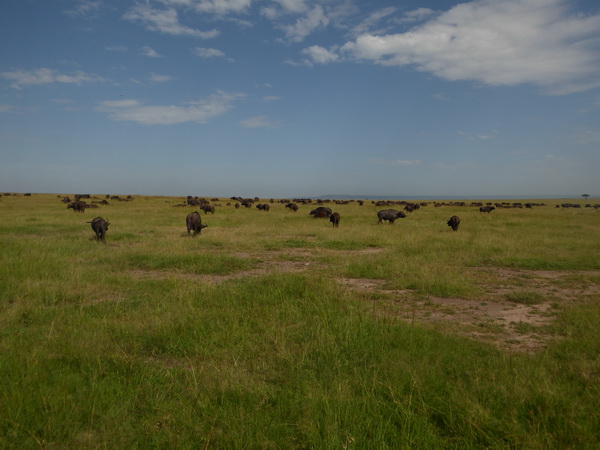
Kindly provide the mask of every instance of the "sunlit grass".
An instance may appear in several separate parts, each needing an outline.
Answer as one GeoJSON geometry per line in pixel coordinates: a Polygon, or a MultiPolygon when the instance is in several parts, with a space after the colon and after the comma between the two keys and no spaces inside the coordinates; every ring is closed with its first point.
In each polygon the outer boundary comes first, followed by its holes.
{"type": "MultiPolygon", "coordinates": [[[[556,306],[557,321],[542,328],[517,322],[515,330],[551,333],[556,341],[538,354],[507,354],[489,345],[411,321],[407,323],[371,313],[374,302],[397,298],[389,291],[370,294],[341,288],[337,278],[378,280],[385,289],[410,290],[411,298],[454,297],[477,300],[486,284],[502,284],[502,275],[476,269],[567,270],[557,287],[577,289],[598,286],[600,221],[595,210],[570,211],[549,207],[479,213],[475,208],[425,207],[392,225],[377,223],[375,205],[335,205],[343,218],[337,230],[326,220],[310,218],[308,205],[293,213],[275,202],[268,213],[224,206],[201,218],[209,225],[198,237],[188,237],[184,217],[195,208],[172,207],[183,199],[141,198],[77,214],[69,210],[54,196],[35,196],[2,198],[0,209],[0,447],[119,448],[161,447],[176,448],[593,448],[598,446],[600,312],[593,288],[581,299],[556,306]],[[96,243],[88,221],[98,215],[110,218],[106,245],[96,243]],[[453,214],[461,216],[461,229],[455,233],[444,223],[453,214]]],[[[523,284],[505,298],[516,303],[536,306],[542,299],[523,277],[523,284]]],[[[493,337],[499,325],[482,321],[477,332],[493,337]]]]}

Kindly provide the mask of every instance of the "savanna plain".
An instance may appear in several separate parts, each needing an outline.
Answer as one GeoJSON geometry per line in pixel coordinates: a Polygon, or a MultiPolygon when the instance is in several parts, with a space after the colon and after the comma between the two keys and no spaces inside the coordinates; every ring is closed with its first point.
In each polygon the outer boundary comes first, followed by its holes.
{"type": "Polygon", "coordinates": [[[200,212],[207,227],[196,238],[187,234],[185,217],[198,207],[181,206],[185,197],[135,197],[133,201],[111,203],[80,213],[67,208],[54,193],[0,197],[0,448],[600,448],[600,209],[584,207],[588,200],[573,200],[583,208],[556,208],[562,200],[545,200],[532,208],[501,208],[482,214],[477,207],[428,204],[391,224],[378,224],[376,212],[384,208],[371,203],[325,204],[342,215],[339,228],[308,214],[318,205],[301,205],[296,213],[275,201],[267,213],[254,207],[236,209],[232,199],[217,200],[214,214],[200,212]],[[105,243],[95,241],[89,222],[98,215],[110,221],[105,243]],[[461,216],[460,228],[455,233],[445,222],[453,215],[461,216]]]}

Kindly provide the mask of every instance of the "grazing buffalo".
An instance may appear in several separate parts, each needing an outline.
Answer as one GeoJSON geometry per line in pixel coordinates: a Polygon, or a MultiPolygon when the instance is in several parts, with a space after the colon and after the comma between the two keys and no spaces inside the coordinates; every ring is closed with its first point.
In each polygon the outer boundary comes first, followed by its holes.
{"type": "Polygon", "coordinates": [[[91,228],[92,228],[96,235],[95,237],[96,241],[101,241],[106,244],[105,238],[106,232],[110,223],[106,220],[101,217],[96,217],[90,222],[86,222],[91,224],[91,228]]]}
{"type": "Polygon", "coordinates": [[[291,210],[295,212],[298,210],[298,205],[296,203],[292,202],[285,204],[285,207],[290,209],[291,210]]]}
{"type": "Polygon", "coordinates": [[[457,231],[459,227],[460,223],[460,219],[458,216],[454,215],[448,220],[447,225],[451,227],[453,231],[457,231]]]}
{"type": "Polygon", "coordinates": [[[195,211],[196,212],[189,213],[186,218],[186,223],[188,235],[193,229],[193,235],[191,236],[196,236],[197,234],[201,234],[201,230],[208,225],[202,224],[201,217],[199,213],[195,211]]]}
{"type": "Polygon", "coordinates": [[[390,224],[393,224],[396,219],[400,218],[404,218],[407,216],[404,212],[392,209],[388,209],[386,210],[382,210],[377,213],[380,225],[384,220],[388,220],[390,224]]]}
{"type": "Polygon", "coordinates": [[[77,200],[67,205],[67,209],[73,209],[74,212],[84,212],[86,207],[90,206],[88,205],[83,201],[77,200]]]}
{"type": "Polygon", "coordinates": [[[335,212],[331,214],[329,219],[330,221],[333,225],[333,227],[339,227],[340,218],[341,218],[340,214],[336,212],[335,212]]]}
{"type": "Polygon", "coordinates": [[[327,218],[331,216],[332,212],[331,208],[325,207],[318,207],[310,212],[309,215],[314,215],[315,218],[327,218]]]}
{"type": "Polygon", "coordinates": [[[480,208],[480,212],[484,212],[488,213],[496,209],[494,206],[483,206],[481,207],[480,208]]]}
{"type": "Polygon", "coordinates": [[[214,214],[215,210],[214,206],[210,205],[203,205],[199,208],[202,210],[207,214],[209,212],[211,212],[211,214],[214,214]]]}
{"type": "Polygon", "coordinates": [[[257,204],[256,207],[259,211],[260,210],[267,212],[270,210],[270,206],[267,204],[257,204]]]}

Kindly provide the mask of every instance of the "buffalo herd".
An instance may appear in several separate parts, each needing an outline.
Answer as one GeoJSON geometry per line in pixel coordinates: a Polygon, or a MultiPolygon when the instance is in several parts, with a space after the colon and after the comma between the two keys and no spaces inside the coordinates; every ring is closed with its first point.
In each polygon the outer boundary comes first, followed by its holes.
{"type": "MultiPolygon", "coordinates": [[[[391,226],[398,219],[407,217],[405,212],[412,213],[428,203],[413,203],[402,201],[372,201],[373,206],[392,206],[399,205],[403,206],[404,211],[388,208],[377,211],[378,224],[388,221],[391,226]]],[[[446,206],[459,207],[465,206],[478,207],[480,212],[489,213],[499,208],[530,208],[546,205],[542,203],[487,203],[473,202],[469,203],[463,202],[439,203],[435,202],[434,207],[446,206]]],[[[322,205],[329,202],[340,204],[347,204],[352,201],[343,201],[317,200],[316,204],[321,204],[308,213],[315,218],[328,218],[334,228],[339,227],[341,216],[338,212],[333,212],[331,208],[322,205]]],[[[110,204],[106,199],[89,203],[84,200],[93,197],[87,195],[75,195],[75,201],[68,197],[61,197],[63,202],[67,204],[67,208],[77,212],[84,212],[88,208],[97,208],[99,204],[106,205],[110,204]]],[[[186,219],[187,234],[193,237],[201,233],[202,229],[208,226],[202,223],[201,215],[196,211],[187,214],[186,219]]],[[[106,234],[110,222],[101,217],[95,217],[90,223],[95,235],[95,241],[106,243],[106,234]]],[[[215,205],[210,205],[209,200],[188,196],[186,203],[173,206],[198,206],[201,212],[215,214],[215,205]]],[[[299,208],[298,203],[305,205],[313,203],[311,199],[284,199],[277,201],[293,212],[297,212],[299,208]]],[[[259,198],[252,198],[232,197],[231,200],[235,200],[235,208],[242,206],[248,208],[252,207],[259,198]]],[[[458,231],[461,220],[458,215],[452,215],[446,223],[454,232],[458,231]]],[[[268,203],[256,203],[256,209],[267,212],[271,209],[268,203]]],[[[580,204],[565,203],[555,206],[559,208],[582,208],[580,204]]],[[[134,197],[121,198],[117,196],[105,196],[112,200],[131,201],[134,197]]],[[[598,209],[600,205],[584,205],[588,207],[598,209]]],[[[357,201],[358,205],[362,206],[365,201],[357,201]]],[[[275,199],[271,199],[269,203],[275,203],[275,199]]],[[[211,201],[219,201],[220,199],[215,198],[211,201]]],[[[231,206],[231,202],[226,205],[231,206]]]]}

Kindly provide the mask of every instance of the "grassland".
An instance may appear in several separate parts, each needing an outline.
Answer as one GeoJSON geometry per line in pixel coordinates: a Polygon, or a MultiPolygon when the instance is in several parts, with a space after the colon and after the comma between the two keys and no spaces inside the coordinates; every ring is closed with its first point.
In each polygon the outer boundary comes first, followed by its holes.
{"type": "Polygon", "coordinates": [[[224,198],[213,215],[201,214],[208,227],[195,239],[187,236],[184,216],[196,208],[176,206],[183,198],[142,197],[75,214],[54,195],[2,197],[0,203],[0,448],[599,448],[600,436],[600,210],[555,208],[556,200],[532,209],[500,209],[486,215],[472,207],[426,206],[391,225],[378,225],[374,204],[329,205],[343,217],[339,228],[308,216],[311,206],[301,206],[296,214],[275,202],[269,212],[227,206],[224,198]],[[88,222],[97,215],[110,219],[106,245],[95,242],[88,222]],[[456,213],[463,221],[455,233],[444,222],[456,213]]]}

